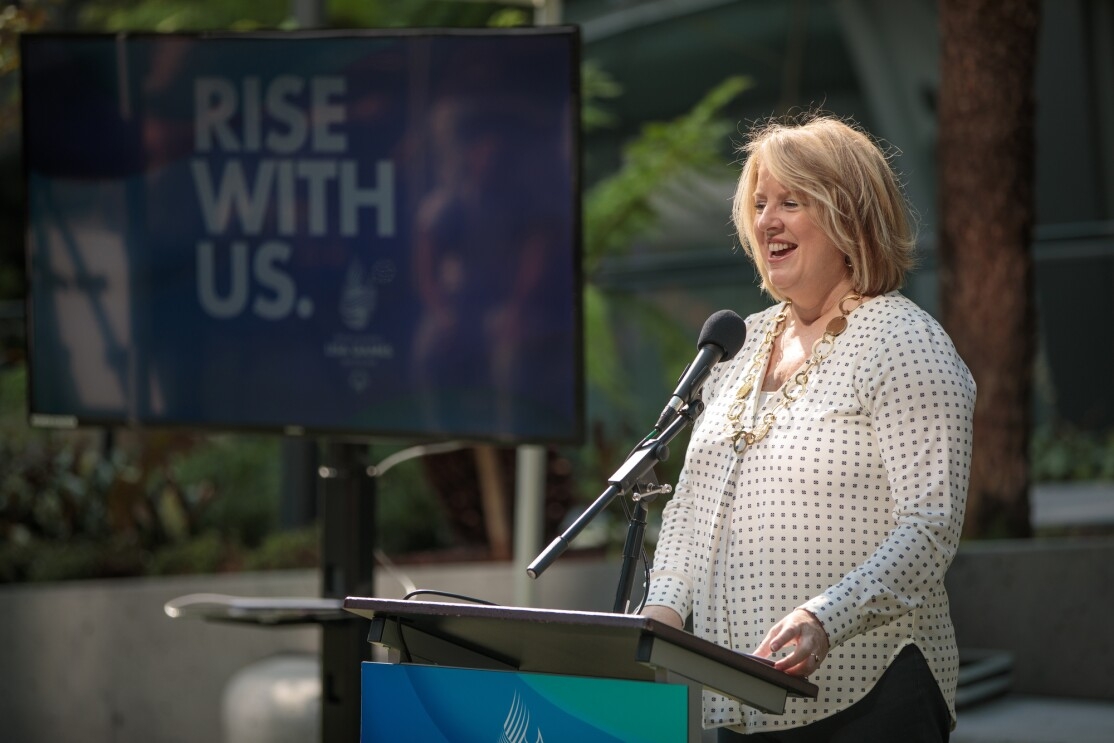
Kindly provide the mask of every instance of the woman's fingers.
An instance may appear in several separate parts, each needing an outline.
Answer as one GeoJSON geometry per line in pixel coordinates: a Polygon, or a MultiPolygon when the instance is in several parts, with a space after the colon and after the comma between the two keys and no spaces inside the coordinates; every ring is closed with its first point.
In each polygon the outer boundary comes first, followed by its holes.
{"type": "Polygon", "coordinates": [[[789,648],[788,654],[775,662],[774,667],[792,675],[806,676],[812,673],[821,666],[828,650],[828,643],[826,634],[813,615],[802,610],[795,610],[773,626],[754,653],[760,657],[767,657],[784,648],[789,648]]]}

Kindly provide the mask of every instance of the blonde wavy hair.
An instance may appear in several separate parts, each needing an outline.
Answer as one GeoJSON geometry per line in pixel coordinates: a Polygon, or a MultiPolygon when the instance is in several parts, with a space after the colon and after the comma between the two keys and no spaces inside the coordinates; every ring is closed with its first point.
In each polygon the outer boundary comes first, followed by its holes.
{"type": "Polygon", "coordinates": [[[766,167],[773,178],[807,204],[808,212],[817,225],[849,260],[853,289],[866,296],[882,294],[900,288],[915,261],[915,235],[912,215],[896,174],[880,144],[855,125],[826,114],[813,114],[797,120],[771,120],[753,128],[739,151],[746,158],[733,200],[732,217],[744,251],[759,270],[763,290],[778,301],[786,299],[771,286],[764,262],[755,258],[756,245],[754,195],[760,165],[766,167]]]}

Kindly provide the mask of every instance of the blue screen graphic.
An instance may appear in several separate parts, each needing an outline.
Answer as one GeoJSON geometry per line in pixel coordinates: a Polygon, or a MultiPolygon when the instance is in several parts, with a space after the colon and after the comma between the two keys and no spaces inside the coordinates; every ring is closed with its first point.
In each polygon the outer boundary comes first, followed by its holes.
{"type": "Polygon", "coordinates": [[[27,178],[31,418],[37,424],[132,423],[524,442],[574,442],[582,439],[582,372],[579,259],[578,37],[572,28],[505,31],[242,35],[26,36],[23,40],[24,155],[27,178]]]}

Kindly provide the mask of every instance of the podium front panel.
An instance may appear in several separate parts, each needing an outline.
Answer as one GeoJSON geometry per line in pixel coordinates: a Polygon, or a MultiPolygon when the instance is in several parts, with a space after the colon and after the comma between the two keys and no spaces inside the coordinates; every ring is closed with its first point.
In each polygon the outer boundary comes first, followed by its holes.
{"type": "Polygon", "coordinates": [[[362,666],[361,743],[394,743],[411,740],[426,743],[491,743],[502,740],[517,743],[566,740],[581,743],[674,743],[689,738],[688,688],[683,685],[630,680],[417,665],[366,662],[362,666]]]}

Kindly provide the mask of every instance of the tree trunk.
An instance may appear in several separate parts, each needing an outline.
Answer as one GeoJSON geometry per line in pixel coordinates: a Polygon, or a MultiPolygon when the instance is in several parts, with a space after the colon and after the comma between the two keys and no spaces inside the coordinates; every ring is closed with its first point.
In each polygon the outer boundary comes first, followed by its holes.
{"type": "Polygon", "coordinates": [[[1032,420],[1031,392],[1036,343],[1036,324],[1030,244],[1034,219],[1034,82],[1040,0],[940,0],[941,80],[939,99],[939,254],[942,321],[979,386],[974,419],[973,459],[964,533],[967,537],[1030,537],[1028,446],[1032,420]]]}

